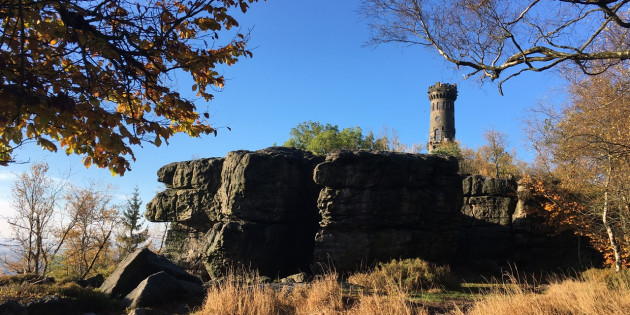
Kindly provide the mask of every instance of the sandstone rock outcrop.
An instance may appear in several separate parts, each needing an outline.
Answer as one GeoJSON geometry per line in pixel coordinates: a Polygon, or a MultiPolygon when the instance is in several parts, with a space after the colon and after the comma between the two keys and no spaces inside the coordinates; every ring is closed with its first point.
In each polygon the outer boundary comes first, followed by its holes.
{"type": "Polygon", "coordinates": [[[462,184],[463,192],[463,201],[459,248],[457,261],[461,262],[503,265],[508,262],[516,265],[522,269],[531,271],[588,267],[598,263],[600,259],[598,254],[583,240],[569,231],[558,231],[556,226],[547,224],[546,211],[541,211],[540,206],[532,202],[526,188],[513,180],[484,177],[479,175],[464,177],[462,184]]]}
{"type": "Polygon", "coordinates": [[[220,277],[230,268],[240,266],[257,269],[262,276],[279,277],[333,267],[339,272],[351,271],[358,266],[393,258],[416,257],[440,263],[465,263],[469,261],[485,260],[500,264],[515,262],[533,266],[533,257],[545,262],[541,268],[555,267],[554,261],[545,261],[541,256],[559,254],[570,257],[574,254],[561,250],[577,238],[556,238],[525,210],[515,181],[474,175],[462,178],[457,173],[458,165],[455,159],[432,155],[385,152],[343,151],[333,153],[325,158],[297,149],[273,147],[257,151],[233,151],[224,157],[167,164],[158,171],[158,179],[168,187],[147,204],[146,218],[154,222],[173,222],[166,241],[166,256],[177,264],[205,280],[220,277]]]}
{"type": "Polygon", "coordinates": [[[317,230],[318,217],[316,200],[319,189],[312,180],[313,168],[324,159],[301,150],[277,147],[256,151],[232,151],[223,159],[208,159],[170,164],[158,170],[158,179],[167,185],[167,190],[157,195],[147,206],[146,218],[154,222],[175,222],[167,238],[167,255],[177,263],[205,278],[221,276],[228,268],[242,266],[258,269],[261,273],[273,276],[293,274],[301,270],[306,270],[312,260],[314,234],[317,230]]]}
{"type": "Polygon", "coordinates": [[[479,175],[467,176],[462,180],[463,202],[460,241],[460,259],[464,260],[473,259],[505,259],[509,257],[513,248],[512,219],[517,203],[516,182],[512,180],[493,178],[487,178],[479,175]]]}
{"type": "Polygon", "coordinates": [[[331,264],[338,270],[344,271],[375,262],[393,258],[418,257],[434,261],[450,261],[456,252],[459,212],[461,205],[461,180],[457,173],[457,160],[434,155],[424,155],[388,152],[343,151],[328,155],[325,161],[315,168],[314,181],[322,187],[317,204],[321,215],[320,227],[315,240],[315,261],[324,265],[331,264]]]}

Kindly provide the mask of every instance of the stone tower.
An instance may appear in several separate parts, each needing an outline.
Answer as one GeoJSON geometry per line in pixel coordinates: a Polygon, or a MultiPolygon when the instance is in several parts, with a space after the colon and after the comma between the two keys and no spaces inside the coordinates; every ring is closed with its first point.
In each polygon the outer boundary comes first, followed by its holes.
{"type": "Polygon", "coordinates": [[[428,148],[429,153],[439,146],[440,143],[447,141],[453,141],[455,138],[454,104],[457,97],[457,88],[456,84],[450,84],[437,82],[434,86],[430,86],[428,90],[428,96],[431,104],[430,125],[428,148]]]}

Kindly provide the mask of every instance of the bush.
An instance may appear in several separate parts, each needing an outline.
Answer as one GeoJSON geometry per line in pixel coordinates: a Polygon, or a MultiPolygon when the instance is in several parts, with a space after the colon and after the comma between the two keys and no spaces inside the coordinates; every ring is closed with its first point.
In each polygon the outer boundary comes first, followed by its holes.
{"type": "Polygon", "coordinates": [[[366,273],[357,273],[352,275],[348,278],[348,282],[378,291],[385,292],[390,291],[391,287],[394,286],[408,292],[434,289],[458,289],[460,284],[456,277],[452,275],[448,266],[440,266],[430,263],[418,258],[413,259],[393,260],[388,263],[380,263],[373,271],[366,273]]]}

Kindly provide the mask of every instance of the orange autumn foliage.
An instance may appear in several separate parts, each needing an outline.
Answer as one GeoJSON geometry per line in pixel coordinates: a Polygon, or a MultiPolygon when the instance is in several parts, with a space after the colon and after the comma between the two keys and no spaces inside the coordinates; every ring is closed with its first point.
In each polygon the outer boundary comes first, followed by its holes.
{"type": "Polygon", "coordinates": [[[95,165],[120,175],[130,169],[130,160],[136,160],[131,146],[149,143],[159,147],[177,133],[185,133],[192,137],[218,133],[208,122],[209,114],[198,110],[199,101],[211,101],[214,90],[223,88],[226,81],[217,67],[234,64],[241,58],[253,55],[246,47],[247,36],[233,31],[231,40],[219,42],[219,34],[239,26],[233,15],[239,11],[244,13],[255,0],[183,1],[166,0],[121,1],[0,1],[0,18],[3,28],[0,37],[0,166],[14,162],[14,149],[30,140],[48,151],[56,151],[61,147],[68,154],[81,154],[85,166],[95,165]],[[174,74],[187,76],[195,82],[187,92],[174,86],[172,79],[174,74]]]}
{"type": "MultiPolygon", "coordinates": [[[[615,258],[608,238],[601,225],[600,217],[588,213],[585,205],[580,200],[579,196],[562,187],[559,183],[547,178],[536,177],[529,175],[523,175],[521,183],[527,187],[536,206],[529,209],[534,212],[530,214],[541,216],[545,218],[544,222],[558,231],[570,230],[580,236],[586,237],[593,248],[602,254],[605,265],[610,266],[615,265],[615,258]]],[[[625,236],[618,239],[622,245],[622,259],[624,268],[630,268],[630,253],[626,249],[630,243],[630,237],[625,236]]]]}

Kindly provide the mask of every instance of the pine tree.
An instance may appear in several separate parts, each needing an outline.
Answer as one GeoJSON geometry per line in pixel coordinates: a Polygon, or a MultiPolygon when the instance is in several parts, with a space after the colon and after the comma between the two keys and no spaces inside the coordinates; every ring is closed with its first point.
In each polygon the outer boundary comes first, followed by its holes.
{"type": "Polygon", "coordinates": [[[123,232],[117,238],[120,256],[119,256],[121,260],[127,255],[134,251],[149,239],[149,234],[148,228],[144,228],[144,221],[141,217],[140,208],[142,204],[142,200],[139,197],[139,188],[136,186],[132,195],[127,201],[127,204],[121,215],[122,217],[123,232]]]}

